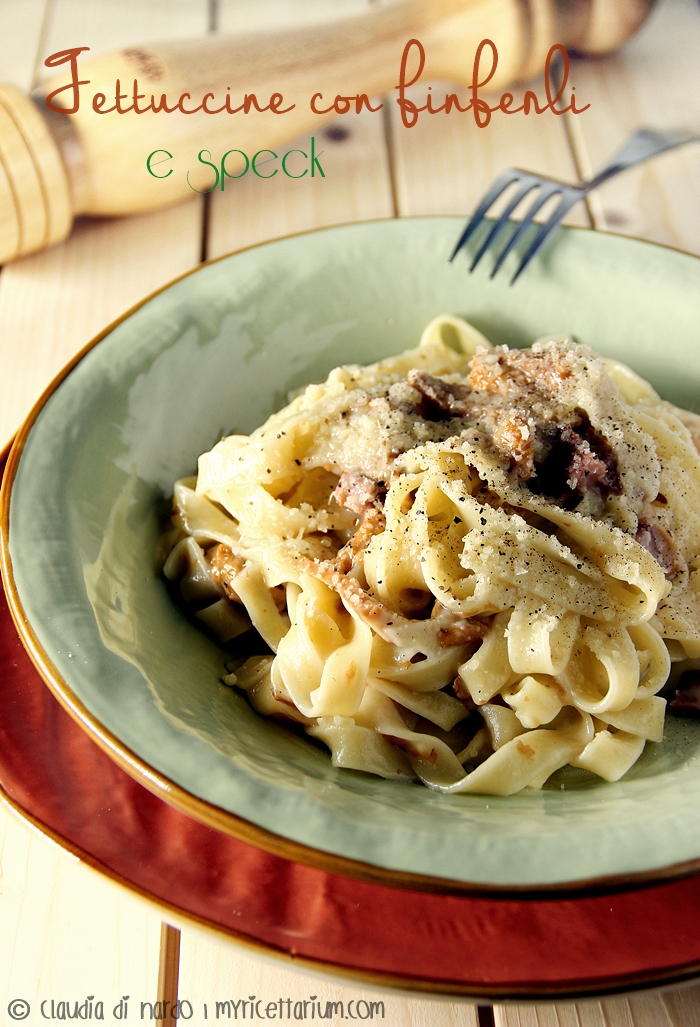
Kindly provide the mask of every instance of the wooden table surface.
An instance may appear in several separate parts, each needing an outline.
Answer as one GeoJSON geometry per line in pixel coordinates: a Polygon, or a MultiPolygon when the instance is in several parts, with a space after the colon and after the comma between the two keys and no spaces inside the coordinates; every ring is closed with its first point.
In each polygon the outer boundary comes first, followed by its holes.
{"type": "MultiPolygon", "coordinates": [[[[467,214],[496,172],[512,164],[575,181],[603,163],[633,129],[643,124],[700,128],[700,8],[695,0],[660,0],[647,25],[616,56],[572,62],[579,103],[590,102],[590,110],[579,117],[495,118],[485,131],[457,115],[425,119],[409,132],[390,117],[363,115],[339,122],[347,133],[324,133],[326,179],[256,181],[246,178],[204,203],[199,196],[168,210],[116,221],[80,221],[65,244],[6,266],[0,274],[0,444],[10,438],[45,385],[77,350],[129,305],[204,259],[287,233],[361,219],[422,214],[467,214]]],[[[162,953],[161,911],[100,877],[0,807],[0,1024],[13,1023],[6,1013],[10,1000],[23,997],[33,1008],[27,1023],[38,1023],[40,999],[83,1001],[89,994],[116,1003],[121,996],[155,1001],[162,953]]],[[[367,0],[0,0],[0,79],[28,89],[42,77],[44,56],[68,46],[89,45],[93,52],[144,41],[255,29],[269,24],[315,22],[362,9],[367,0]]],[[[493,1022],[504,1027],[696,1027],[700,1022],[700,984],[685,988],[575,1003],[503,1005],[479,1010],[471,1003],[384,995],[387,1019],[393,1027],[470,1027],[493,1022]]],[[[700,148],[687,146],[614,180],[572,216],[571,222],[649,239],[700,254],[700,148]]],[[[346,998],[378,995],[339,980],[319,980],[253,956],[232,945],[185,926],[179,953],[179,995],[199,1003],[233,995],[346,998]]]]}

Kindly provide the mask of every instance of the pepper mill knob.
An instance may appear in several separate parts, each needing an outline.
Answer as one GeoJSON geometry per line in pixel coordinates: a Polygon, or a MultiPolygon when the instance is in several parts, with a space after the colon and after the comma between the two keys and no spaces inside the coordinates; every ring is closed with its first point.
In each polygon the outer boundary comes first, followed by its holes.
{"type": "MultiPolygon", "coordinates": [[[[325,96],[366,94],[374,97],[394,90],[402,50],[410,38],[421,39],[426,55],[424,79],[445,78],[469,83],[473,57],[482,39],[490,37],[498,47],[499,64],[489,88],[505,88],[514,81],[534,75],[543,68],[551,45],[559,44],[582,53],[603,53],[615,49],[640,26],[655,0],[485,0],[400,0],[343,21],[282,31],[144,46],[80,60],[80,79],[89,81],[90,93],[75,113],[55,113],[44,102],[53,93],[59,106],[71,104],[71,74],[64,72],[42,85],[32,99],[11,85],[0,85],[0,264],[66,239],[75,215],[116,216],[157,208],[192,195],[184,173],[156,179],[145,173],[146,156],[157,147],[185,152],[189,160],[202,149],[229,151],[233,125],[237,148],[245,153],[271,149],[322,124],[323,119],[309,109],[309,98],[321,88],[325,96]],[[251,110],[243,116],[171,113],[101,114],[92,109],[91,98],[101,91],[114,100],[115,82],[119,77],[127,94],[135,78],[145,94],[175,98],[183,94],[236,97],[253,91],[261,98],[280,93],[295,100],[295,108],[282,116],[251,110]]],[[[201,163],[190,180],[193,188],[204,191],[210,184],[201,163]]]]}

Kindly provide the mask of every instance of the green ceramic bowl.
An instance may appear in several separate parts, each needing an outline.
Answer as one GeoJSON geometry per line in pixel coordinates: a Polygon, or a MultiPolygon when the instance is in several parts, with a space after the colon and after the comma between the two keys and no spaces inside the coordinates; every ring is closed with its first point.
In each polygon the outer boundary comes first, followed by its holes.
{"type": "Polygon", "coordinates": [[[155,295],[110,330],[54,387],[23,428],[8,468],[9,538],[4,557],[7,588],[19,626],[50,686],[102,745],[142,782],[207,823],[299,860],[387,881],[440,887],[438,879],[476,888],[546,888],[669,875],[697,866],[700,855],[700,723],[668,718],[665,742],[648,747],[624,780],[610,785],[582,772],[562,771],[542,790],[508,797],[442,796],[418,785],[389,782],[335,767],[315,744],[254,712],[243,697],[220,683],[226,654],[180,615],[155,568],[158,505],[177,478],[195,471],[197,456],[227,432],[249,432],[284,402],[288,392],[344,362],[367,362],[416,344],[423,326],[441,311],[466,316],[496,344],[525,345],[544,333],[569,333],[601,352],[627,361],[669,399],[697,410],[700,393],[700,261],[682,253],[615,236],[566,229],[512,288],[506,275],[489,281],[488,269],[467,275],[464,254],[450,267],[444,261],[461,226],[460,220],[427,218],[357,224],[281,240],[210,263],[155,295]]]}

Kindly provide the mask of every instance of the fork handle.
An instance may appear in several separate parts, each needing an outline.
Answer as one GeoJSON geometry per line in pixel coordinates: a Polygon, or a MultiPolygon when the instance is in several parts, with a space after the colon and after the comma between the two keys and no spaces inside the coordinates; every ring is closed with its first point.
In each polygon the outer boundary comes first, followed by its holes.
{"type": "Polygon", "coordinates": [[[582,183],[582,189],[587,193],[618,173],[645,161],[661,153],[693,141],[700,141],[700,135],[688,131],[675,129],[665,130],[642,128],[635,133],[605,167],[589,180],[582,183]]]}

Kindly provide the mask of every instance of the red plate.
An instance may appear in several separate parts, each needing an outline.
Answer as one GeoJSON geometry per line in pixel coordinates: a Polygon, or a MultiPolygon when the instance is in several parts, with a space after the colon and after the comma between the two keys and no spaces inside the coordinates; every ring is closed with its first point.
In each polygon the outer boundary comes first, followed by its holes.
{"type": "Polygon", "coordinates": [[[0,600],[0,795],[23,817],[99,871],[183,916],[274,955],[293,957],[312,968],[343,973],[370,983],[436,992],[495,997],[555,997],[608,992],[687,979],[700,974],[700,876],[610,895],[560,899],[517,899],[453,896],[401,890],[342,877],[288,861],[208,828],[166,804],[132,779],[102,752],[59,705],[41,679],[20,642],[1,591],[0,600]]]}

